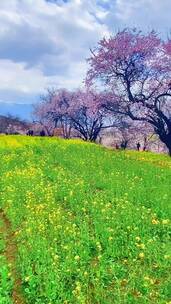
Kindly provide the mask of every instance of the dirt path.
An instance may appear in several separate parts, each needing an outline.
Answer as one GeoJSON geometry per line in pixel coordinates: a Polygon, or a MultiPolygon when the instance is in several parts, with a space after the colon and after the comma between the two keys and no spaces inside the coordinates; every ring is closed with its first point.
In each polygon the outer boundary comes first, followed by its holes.
{"type": "Polygon", "coordinates": [[[12,298],[14,304],[25,304],[24,297],[23,299],[21,284],[21,280],[16,268],[16,264],[17,246],[15,240],[14,233],[12,232],[11,225],[10,221],[7,218],[2,209],[0,209],[0,219],[1,219],[3,223],[3,227],[1,230],[3,237],[5,241],[5,248],[4,255],[6,258],[10,267],[10,272],[11,272],[14,283],[13,287],[12,298]]]}

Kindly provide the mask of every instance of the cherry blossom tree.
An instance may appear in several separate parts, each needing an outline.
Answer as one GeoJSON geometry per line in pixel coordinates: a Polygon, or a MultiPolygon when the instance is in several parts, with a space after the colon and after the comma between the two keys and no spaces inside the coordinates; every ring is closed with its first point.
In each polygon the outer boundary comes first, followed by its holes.
{"type": "Polygon", "coordinates": [[[75,92],[75,95],[74,102],[70,104],[69,116],[72,121],[74,129],[77,130],[77,131],[82,139],[90,141],[96,141],[96,140],[100,133],[103,128],[107,127],[105,124],[105,119],[106,115],[104,109],[105,108],[102,108],[101,104],[105,102],[105,95],[103,94],[98,93],[92,90],[90,90],[86,88],[85,90],[79,90],[75,92]]]}
{"type": "Polygon", "coordinates": [[[79,90],[72,92],[65,89],[62,89],[54,91],[48,90],[47,94],[48,95],[42,98],[42,102],[36,105],[34,113],[37,118],[47,127],[52,126],[52,128],[61,127],[63,131],[63,137],[68,139],[71,135],[71,131],[75,130],[78,136],[85,140],[92,141],[96,141],[102,129],[108,127],[107,122],[106,116],[106,112],[102,104],[104,104],[107,97],[106,93],[98,93],[94,90],[91,90],[87,88],[82,89],[84,90],[79,90]]]}
{"type": "Polygon", "coordinates": [[[42,125],[45,129],[48,135],[53,135],[54,131],[56,128],[60,128],[62,132],[63,137],[67,139],[68,138],[70,138],[72,129],[72,122],[69,116],[69,112],[70,106],[72,102],[72,98],[74,97],[73,93],[65,89],[61,89],[57,90],[53,89],[48,89],[46,93],[46,94],[41,96],[41,102],[37,103],[34,108],[34,112],[33,114],[36,119],[35,121],[42,125]]]}
{"type": "Polygon", "coordinates": [[[55,90],[53,89],[48,89],[46,94],[41,96],[40,98],[40,102],[34,105],[33,112],[34,121],[33,119],[34,124],[39,124],[46,132],[48,136],[49,136],[53,135],[53,131],[55,127],[55,122],[51,119],[50,118],[48,114],[48,108],[52,100],[52,99],[55,95],[55,90]]]}
{"type": "Polygon", "coordinates": [[[125,115],[129,117],[134,121],[146,122],[152,126],[155,132],[163,143],[167,146],[170,156],[171,154],[171,41],[169,40],[166,42],[162,41],[154,31],[145,34],[135,29],[126,29],[119,32],[114,36],[107,39],[105,38],[101,40],[95,49],[91,51],[91,56],[88,61],[90,65],[86,82],[90,85],[99,80],[109,91],[112,97],[103,105],[107,110],[118,115],[125,115]]]}
{"type": "Polygon", "coordinates": [[[60,89],[55,91],[51,99],[51,100],[47,105],[47,117],[48,117],[50,121],[54,122],[54,128],[59,127],[62,129],[63,137],[67,139],[71,137],[71,132],[73,128],[73,123],[69,115],[71,106],[72,105],[75,98],[75,97],[74,93],[69,91],[65,89],[60,89]]]}

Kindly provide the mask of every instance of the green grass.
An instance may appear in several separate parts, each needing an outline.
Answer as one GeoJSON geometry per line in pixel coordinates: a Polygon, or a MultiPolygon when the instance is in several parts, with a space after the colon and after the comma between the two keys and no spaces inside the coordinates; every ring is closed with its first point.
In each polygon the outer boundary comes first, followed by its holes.
{"type": "Polygon", "coordinates": [[[168,156],[144,152],[140,153],[131,151],[125,152],[108,150],[97,145],[73,140],[66,141],[53,138],[32,138],[17,136],[1,136],[0,141],[0,204],[12,225],[18,249],[17,268],[22,280],[22,287],[27,304],[102,304],[171,303],[171,232],[170,228],[171,210],[171,160],[168,156]]]}
{"type": "Polygon", "coordinates": [[[3,224],[1,220],[0,221],[0,303],[3,304],[12,304],[11,298],[12,292],[12,284],[11,275],[7,261],[4,255],[5,245],[4,238],[3,240],[2,228],[3,224]]]}

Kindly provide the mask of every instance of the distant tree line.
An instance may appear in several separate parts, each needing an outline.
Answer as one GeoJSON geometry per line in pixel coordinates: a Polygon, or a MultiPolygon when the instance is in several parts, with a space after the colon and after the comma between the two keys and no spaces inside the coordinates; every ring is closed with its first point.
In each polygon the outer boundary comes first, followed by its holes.
{"type": "Polygon", "coordinates": [[[5,115],[7,116],[1,115],[0,116],[0,133],[9,134],[16,134],[25,133],[28,128],[29,128],[29,124],[18,117],[17,116],[13,116],[9,114],[5,115]]]}

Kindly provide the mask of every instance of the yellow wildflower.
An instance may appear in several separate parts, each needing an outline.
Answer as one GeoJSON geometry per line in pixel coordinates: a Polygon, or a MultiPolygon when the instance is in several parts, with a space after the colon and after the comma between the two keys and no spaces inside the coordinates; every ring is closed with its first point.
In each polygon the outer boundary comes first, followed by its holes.
{"type": "Polygon", "coordinates": [[[140,252],[139,254],[139,258],[143,259],[145,256],[143,252],[140,252]]]}

